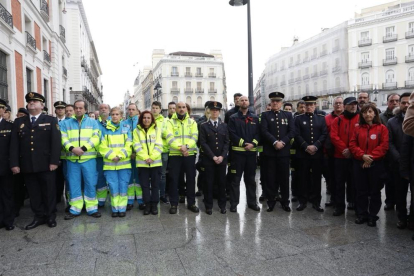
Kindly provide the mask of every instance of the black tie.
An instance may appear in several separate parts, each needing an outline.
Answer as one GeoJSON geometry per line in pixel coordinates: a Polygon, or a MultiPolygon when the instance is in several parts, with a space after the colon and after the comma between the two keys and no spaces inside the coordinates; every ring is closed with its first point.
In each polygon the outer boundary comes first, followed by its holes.
{"type": "Polygon", "coordinates": [[[217,122],[215,120],[214,125],[214,127],[217,128],[217,122]]]}
{"type": "Polygon", "coordinates": [[[36,117],[32,116],[34,117],[31,117],[31,121],[32,120],[31,122],[33,126],[36,120],[36,117]]]}

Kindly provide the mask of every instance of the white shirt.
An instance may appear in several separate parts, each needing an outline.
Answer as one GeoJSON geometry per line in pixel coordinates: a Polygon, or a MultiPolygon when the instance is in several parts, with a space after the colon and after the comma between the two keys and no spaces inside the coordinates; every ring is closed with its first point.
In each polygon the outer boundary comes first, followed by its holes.
{"type": "Polygon", "coordinates": [[[65,120],[66,117],[64,116],[61,118],[57,117],[58,122],[65,120]]]}
{"type": "Polygon", "coordinates": [[[39,115],[33,115],[29,114],[30,121],[32,122],[32,117],[33,117],[37,118],[35,119],[35,123],[39,117],[42,113],[37,114],[39,115]]]}
{"type": "Polygon", "coordinates": [[[216,124],[218,127],[218,118],[216,121],[212,119],[210,119],[210,121],[214,127],[214,122],[217,122],[217,124],[216,124]]]}

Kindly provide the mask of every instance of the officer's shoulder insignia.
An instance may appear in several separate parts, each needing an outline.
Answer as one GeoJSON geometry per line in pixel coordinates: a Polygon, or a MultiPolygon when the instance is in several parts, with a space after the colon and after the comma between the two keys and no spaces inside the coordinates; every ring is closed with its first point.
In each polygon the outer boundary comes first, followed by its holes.
{"type": "Polygon", "coordinates": [[[15,122],[11,120],[7,120],[7,122],[12,123],[13,123],[15,122]]]}
{"type": "Polygon", "coordinates": [[[24,128],[24,124],[23,122],[20,126],[20,128],[24,128]]]}
{"type": "Polygon", "coordinates": [[[325,115],[321,114],[317,114],[318,116],[325,117],[325,115]]]}
{"type": "Polygon", "coordinates": [[[202,122],[201,125],[208,123],[208,121],[204,122],[202,122]]]}

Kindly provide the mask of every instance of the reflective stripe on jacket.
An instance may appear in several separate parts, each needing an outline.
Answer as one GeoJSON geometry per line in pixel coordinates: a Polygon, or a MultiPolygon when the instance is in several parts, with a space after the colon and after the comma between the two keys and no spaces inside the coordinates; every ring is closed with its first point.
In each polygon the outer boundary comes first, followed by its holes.
{"type": "Polygon", "coordinates": [[[61,122],[61,126],[62,145],[67,152],[66,159],[75,162],[84,162],[91,159],[96,158],[97,154],[97,150],[96,149],[99,145],[100,141],[99,132],[99,128],[98,123],[94,120],[86,116],[83,117],[80,123],[77,120],[75,116],[68,119],[61,122]],[[68,150],[72,147],[84,147],[88,150],[81,156],[77,156],[68,150]]]}
{"type": "Polygon", "coordinates": [[[162,156],[163,148],[161,130],[153,124],[152,124],[147,131],[138,125],[134,132],[133,145],[136,152],[136,167],[142,167],[149,168],[162,166],[162,156]],[[148,158],[155,162],[149,164],[145,162],[148,158]]]}
{"type": "Polygon", "coordinates": [[[163,148],[163,153],[168,153],[169,151],[169,146],[166,138],[168,134],[167,124],[168,122],[168,118],[162,117],[164,116],[160,114],[155,120],[157,125],[157,128],[161,130],[163,132],[161,133],[163,148]]]}
{"type": "Polygon", "coordinates": [[[132,138],[130,128],[128,124],[125,124],[121,121],[118,125],[114,125],[111,121],[107,122],[105,131],[102,135],[99,151],[103,158],[104,163],[103,168],[105,170],[118,170],[131,168],[131,159],[130,161],[132,150],[132,138]],[[112,160],[116,157],[119,157],[119,161],[115,162],[112,160]]]}

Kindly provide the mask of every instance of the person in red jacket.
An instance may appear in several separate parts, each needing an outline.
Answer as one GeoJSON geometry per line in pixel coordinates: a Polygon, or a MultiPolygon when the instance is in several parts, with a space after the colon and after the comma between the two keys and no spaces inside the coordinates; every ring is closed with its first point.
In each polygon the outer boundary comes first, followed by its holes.
{"type": "Polygon", "coordinates": [[[357,111],[357,101],[355,97],[349,97],[344,100],[345,109],[344,113],[335,119],[331,125],[331,130],[330,135],[331,141],[334,147],[334,158],[335,192],[331,193],[336,196],[333,200],[335,203],[335,209],[333,215],[338,216],[344,214],[345,208],[345,182],[346,184],[346,197],[348,204],[348,209],[352,210],[355,206],[355,188],[353,176],[353,167],[352,155],[349,148],[349,143],[352,137],[355,128],[358,124],[359,120],[359,115],[357,111]]]}
{"type": "Polygon", "coordinates": [[[360,112],[359,125],[355,129],[349,145],[349,148],[354,158],[354,172],[356,183],[356,190],[357,194],[356,201],[356,210],[357,218],[355,221],[356,224],[362,224],[367,222],[368,226],[375,227],[378,219],[377,215],[382,205],[381,196],[381,191],[383,184],[381,177],[384,170],[383,160],[389,148],[389,135],[387,127],[381,124],[378,110],[374,104],[370,103],[363,106],[360,112]]]}

